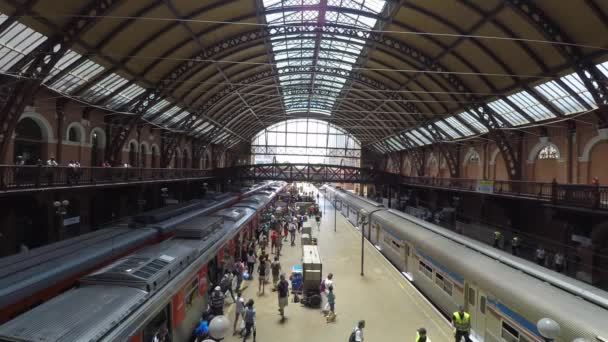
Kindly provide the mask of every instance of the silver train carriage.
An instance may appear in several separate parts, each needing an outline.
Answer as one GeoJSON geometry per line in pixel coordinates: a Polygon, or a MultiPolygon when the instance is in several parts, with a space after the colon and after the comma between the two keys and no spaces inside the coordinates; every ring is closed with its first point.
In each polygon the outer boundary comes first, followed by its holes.
{"type": "MultiPolygon", "coordinates": [[[[211,281],[216,281],[217,270],[232,263],[239,253],[238,247],[254,228],[254,221],[260,213],[248,206],[235,206],[219,211],[212,215],[195,217],[178,225],[173,238],[144,248],[105,267],[81,279],[79,287],[66,292],[0,326],[0,341],[150,341],[155,333],[162,328],[167,328],[175,340],[188,340],[206,305],[206,295],[211,281]]],[[[256,195],[259,200],[269,203],[269,195],[256,195]]],[[[279,186],[275,191],[281,191],[283,187],[279,186]]]]}
{"type": "MultiPolygon", "coordinates": [[[[471,315],[473,335],[478,341],[497,342],[544,342],[543,338],[536,327],[536,322],[542,318],[549,317],[561,325],[561,334],[557,341],[568,342],[580,337],[593,341],[608,341],[608,293],[584,283],[491,247],[485,244],[398,211],[381,209],[367,213],[371,228],[367,230],[366,237],[448,317],[462,304],[471,315]]],[[[344,206],[360,207],[361,197],[338,190],[344,206]]],[[[351,224],[353,214],[348,211],[351,224]]]]}

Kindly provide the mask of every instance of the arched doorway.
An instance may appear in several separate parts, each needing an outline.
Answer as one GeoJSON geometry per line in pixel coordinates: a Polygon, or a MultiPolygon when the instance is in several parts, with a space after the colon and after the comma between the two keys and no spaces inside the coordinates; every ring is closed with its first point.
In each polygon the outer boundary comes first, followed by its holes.
{"type": "Polygon", "coordinates": [[[129,145],[129,165],[132,166],[132,167],[137,165],[137,145],[135,142],[131,142],[129,145]]]}
{"type": "Polygon", "coordinates": [[[554,179],[559,182],[563,182],[565,180],[560,178],[560,164],[559,166],[560,153],[557,147],[552,144],[548,144],[539,151],[534,162],[534,180],[540,182],[552,182],[554,179]]]}
{"type": "Polygon", "coordinates": [[[595,177],[597,177],[601,185],[608,184],[608,164],[605,160],[606,156],[608,156],[608,141],[604,141],[599,143],[595,145],[591,151],[590,156],[590,163],[588,179],[591,180],[595,177]]]}
{"type": "Polygon", "coordinates": [[[154,144],[151,148],[151,168],[157,168],[157,155],[158,153],[157,148],[154,144]]]}
{"type": "Polygon", "coordinates": [[[145,144],[141,144],[139,154],[140,160],[139,167],[146,168],[147,166],[147,148],[145,144]]]}
{"type": "Polygon", "coordinates": [[[465,156],[464,165],[464,178],[474,179],[478,179],[482,178],[482,172],[481,161],[479,153],[473,149],[470,149],[465,156]]]}
{"type": "Polygon", "coordinates": [[[100,155],[98,150],[99,148],[99,138],[97,134],[97,132],[93,132],[91,136],[91,166],[98,166],[100,165],[100,161],[99,159],[100,155]]]}
{"type": "Polygon", "coordinates": [[[15,131],[16,135],[14,142],[14,155],[15,161],[19,155],[23,158],[25,164],[32,165],[36,164],[38,159],[43,159],[43,150],[45,146],[44,144],[42,131],[39,125],[32,118],[23,118],[18,124],[15,131]]]}

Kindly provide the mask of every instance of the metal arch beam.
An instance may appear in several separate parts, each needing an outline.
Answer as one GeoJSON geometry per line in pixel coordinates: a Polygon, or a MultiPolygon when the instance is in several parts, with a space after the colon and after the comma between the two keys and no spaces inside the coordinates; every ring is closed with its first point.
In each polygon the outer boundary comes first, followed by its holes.
{"type": "MultiPolygon", "coordinates": [[[[335,68],[318,67],[316,72],[333,76],[337,76],[346,78],[350,78],[352,76],[356,77],[356,81],[370,88],[380,90],[392,90],[382,83],[364,75],[355,75],[349,71],[341,69],[335,68]]],[[[312,71],[310,67],[291,67],[280,70],[280,74],[283,75],[309,73],[312,71]]],[[[217,99],[213,101],[207,101],[204,106],[208,110],[214,106],[216,102],[220,101],[224,96],[228,96],[230,92],[227,89],[216,94],[213,98],[217,99]]],[[[251,84],[258,82],[262,79],[272,77],[272,72],[268,71],[264,71],[264,72],[252,75],[247,79],[251,80],[251,84]]],[[[249,84],[249,82],[241,81],[240,84],[249,84]]],[[[197,119],[196,117],[190,120],[193,122],[197,119]]],[[[187,125],[185,129],[190,129],[187,125]]]]}
{"type": "MultiPolygon", "coordinates": [[[[84,6],[80,14],[66,24],[62,31],[54,34],[11,67],[8,73],[20,75],[21,79],[0,91],[0,103],[2,107],[0,122],[3,122],[0,132],[2,139],[0,143],[0,160],[4,160],[7,154],[11,139],[20,117],[26,105],[30,103],[42,84],[45,75],[49,74],[52,69],[74,43],[80,39],[81,34],[92,28],[102,15],[108,12],[117,4],[125,0],[95,0],[84,6]]],[[[31,6],[36,2],[32,1],[26,3],[31,6]]],[[[25,12],[31,12],[31,8],[25,8],[25,12]]]]}
{"type": "Polygon", "coordinates": [[[531,24],[550,41],[558,42],[555,47],[563,57],[567,59],[585,86],[592,96],[598,107],[596,115],[602,128],[608,126],[608,78],[599,71],[595,65],[585,59],[581,50],[578,46],[570,45],[573,41],[562,29],[534,3],[527,0],[508,0],[507,3],[518,13],[531,24]]]}

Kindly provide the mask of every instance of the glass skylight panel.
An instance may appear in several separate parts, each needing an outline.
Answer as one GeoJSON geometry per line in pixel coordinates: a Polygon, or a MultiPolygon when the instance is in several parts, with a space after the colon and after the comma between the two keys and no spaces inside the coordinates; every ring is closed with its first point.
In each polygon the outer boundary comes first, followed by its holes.
{"type": "MultiPolygon", "coordinates": [[[[161,115],[154,119],[154,122],[163,122],[175,115],[177,113],[181,111],[182,111],[182,109],[176,106],[173,107],[163,112],[161,115]]],[[[163,100],[149,110],[144,117],[149,116],[148,113],[153,114],[151,113],[155,113],[162,108],[166,108],[164,107],[170,103],[167,101],[163,100]],[[158,106],[165,101],[165,106],[161,106],[160,108],[158,106]],[[151,111],[155,108],[159,108],[153,111],[151,111]]]]}
{"type": "Polygon", "coordinates": [[[464,112],[458,115],[463,121],[464,121],[468,123],[479,131],[479,132],[484,133],[488,132],[488,130],[485,125],[484,125],[477,120],[473,115],[467,112],[464,112]]]}
{"type": "Polygon", "coordinates": [[[438,121],[434,123],[440,128],[440,129],[451,137],[451,138],[456,139],[461,137],[461,135],[457,133],[457,132],[444,122],[442,121],[438,121]]]}
{"type": "Polygon", "coordinates": [[[604,75],[604,76],[608,77],[608,61],[597,65],[597,67],[604,75]]]}
{"type": "MultiPolygon", "coordinates": [[[[351,71],[365,44],[365,37],[370,33],[362,32],[362,39],[355,39],[338,34],[322,34],[319,42],[317,38],[317,33],[312,32],[308,34],[288,33],[282,35],[271,37],[270,41],[279,75],[280,86],[284,87],[283,101],[287,113],[306,112],[312,112],[329,116],[347,79],[318,74],[312,77],[313,68],[308,69],[299,77],[295,75],[281,75],[282,71],[292,66],[305,67],[311,67],[316,66],[351,71]],[[293,97],[300,92],[289,91],[288,86],[292,86],[296,89],[315,89],[324,90],[325,95],[307,94],[303,92],[303,96],[293,97]],[[318,49],[319,53],[315,54],[318,49]]],[[[265,0],[266,20],[269,25],[317,25],[321,21],[319,17],[320,0],[285,0],[279,1],[265,0]]],[[[350,0],[342,0],[331,6],[354,9],[368,13],[364,15],[344,13],[338,10],[325,12],[324,21],[328,24],[336,24],[344,26],[369,30],[375,26],[377,16],[384,6],[384,1],[350,0]]]]}
{"type": "MultiPolygon", "coordinates": [[[[536,90],[549,101],[555,105],[559,110],[566,114],[571,114],[581,112],[586,110],[586,107],[582,104],[557,82],[555,81],[550,81],[535,87],[536,90]]],[[[579,77],[574,73],[561,78],[562,81],[576,93],[590,106],[594,108],[597,107],[591,96],[582,83],[579,77]]]]}
{"type": "Polygon", "coordinates": [[[109,100],[106,104],[109,108],[115,109],[126,104],[130,102],[145,91],[145,89],[134,83],[122,91],[116,96],[109,100]]]}
{"type": "Polygon", "coordinates": [[[469,136],[475,134],[471,130],[454,117],[450,117],[444,120],[447,122],[458,131],[465,136],[469,136]]]}
{"type": "Polygon", "coordinates": [[[431,142],[428,138],[418,131],[418,130],[422,130],[422,128],[418,128],[420,129],[410,131],[415,137],[425,145],[428,144],[432,143],[431,142]]]}
{"type": "Polygon", "coordinates": [[[128,82],[126,79],[118,75],[119,74],[112,73],[100,81],[94,84],[83,94],[83,98],[91,102],[95,102],[106,96],[110,95],[112,93],[118,88],[128,82]]]}
{"type": "Polygon", "coordinates": [[[170,103],[166,100],[163,99],[148,109],[144,115],[144,118],[154,114],[161,110],[162,109],[170,105],[170,103]]]}
{"type": "Polygon", "coordinates": [[[488,106],[494,110],[497,113],[506,119],[510,123],[515,126],[525,124],[530,122],[516,111],[516,110],[504,101],[499,99],[495,101],[488,103],[488,106]]]}
{"type": "Polygon", "coordinates": [[[525,112],[536,121],[554,118],[555,116],[550,110],[543,105],[526,91],[522,91],[507,97],[516,105],[525,112]]]}
{"type": "Polygon", "coordinates": [[[416,137],[416,136],[412,134],[411,130],[410,132],[407,132],[404,134],[413,145],[420,146],[424,144],[416,137]]]}
{"type": "MultiPolygon", "coordinates": [[[[104,70],[102,66],[88,59],[68,72],[48,86],[51,88],[64,93],[70,93],[80,86],[85,84],[91,79],[96,76],[104,70]]],[[[67,68],[82,57],[79,53],[69,50],[58,62],[52,70],[45,82],[67,68]]]]}
{"type": "MultiPolygon", "coordinates": [[[[24,25],[16,21],[0,33],[0,72],[8,72],[11,67],[45,41],[46,41],[47,37],[24,25]]],[[[10,18],[7,15],[0,13],[0,25],[10,18]]]]}

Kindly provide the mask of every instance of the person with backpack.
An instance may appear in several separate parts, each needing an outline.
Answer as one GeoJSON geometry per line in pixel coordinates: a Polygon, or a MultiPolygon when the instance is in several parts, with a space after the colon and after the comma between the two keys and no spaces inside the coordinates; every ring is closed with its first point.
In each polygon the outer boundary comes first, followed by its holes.
{"type": "Polygon", "coordinates": [[[245,332],[243,336],[243,342],[245,342],[249,336],[253,331],[253,341],[256,342],[256,331],[255,324],[256,312],[254,306],[254,300],[250,299],[247,303],[243,316],[245,323],[245,332]]]}
{"type": "Polygon", "coordinates": [[[259,289],[258,293],[263,294],[264,294],[264,292],[266,273],[267,272],[266,267],[265,256],[261,256],[260,259],[260,263],[258,267],[259,283],[259,289]]]}
{"type": "Polygon", "coordinates": [[[350,337],[349,338],[349,342],[362,342],[364,341],[363,330],[365,327],[365,322],[364,320],[360,320],[357,325],[351,333],[350,337]]]}
{"type": "Polygon", "coordinates": [[[319,292],[321,296],[322,302],[321,300],[322,313],[326,315],[329,311],[329,305],[327,299],[328,289],[330,286],[333,287],[333,273],[329,273],[326,279],[322,280],[322,281],[319,287],[319,292]]]}
{"type": "Polygon", "coordinates": [[[220,282],[220,286],[223,294],[224,294],[228,291],[230,294],[233,301],[233,302],[237,302],[236,301],[234,294],[233,285],[233,277],[231,272],[226,272],[228,273],[225,273],[220,282]]]}
{"type": "Polygon", "coordinates": [[[249,280],[253,279],[253,273],[255,265],[256,260],[257,258],[254,252],[254,249],[250,249],[247,255],[247,266],[248,270],[249,280]]]}
{"type": "Polygon", "coordinates": [[[222,291],[220,286],[216,286],[213,292],[211,293],[210,304],[211,313],[215,316],[223,315],[224,305],[224,294],[222,291]]]}
{"type": "Polygon", "coordinates": [[[276,252],[276,248],[278,236],[278,234],[276,230],[274,228],[271,233],[271,254],[276,252]]]}
{"type": "Polygon", "coordinates": [[[276,286],[278,293],[278,298],[279,312],[283,321],[285,318],[285,307],[288,306],[289,286],[289,282],[285,279],[285,275],[281,273],[280,279],[276,286]]]}
{"type": "Polygon", "coordinates": [[[295,225],[291,224],[293,225],[289,225],[289,229],[291,244],[291,246],[295,246],[296,230],[296,229],[295,225]]]}

